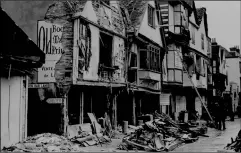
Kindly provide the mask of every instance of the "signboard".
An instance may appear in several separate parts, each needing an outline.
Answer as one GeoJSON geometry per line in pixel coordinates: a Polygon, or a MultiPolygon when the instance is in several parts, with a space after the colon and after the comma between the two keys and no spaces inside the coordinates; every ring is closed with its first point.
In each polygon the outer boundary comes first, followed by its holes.
{"type": "Polygon", "coordinates": [[[55,82],[55,76],[54,78],[55,68],[55,64],[57,63],[61,56],[63,52],[63,49],[61,41],[63,30],[63,26],[61,25],[51,23],[44,21],[38,21],[37,38],[37,44],[40,49],[44,52],[46,56],[45,63],[42,67],[38,69],[38,82],[55,82]]]}
{"type": "Polygon", "coordinates": [[[50,104],[61,104],[63,102],[63,98],[49,98],[49,100],[48,98],[46,102],[50,104]]]}
{"type": "Polygon", "coordinates": [[[49,86],[49,84],[30,84],[29,83],[28,88],[48,88],[49,86]]]}

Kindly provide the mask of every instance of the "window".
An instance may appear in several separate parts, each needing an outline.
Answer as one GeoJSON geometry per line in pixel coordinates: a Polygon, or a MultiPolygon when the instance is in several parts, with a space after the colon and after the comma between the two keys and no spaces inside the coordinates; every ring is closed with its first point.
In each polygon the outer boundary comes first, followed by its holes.
{"type": "Polygon", "coordinates": [[[100,51],[99,60],[99,64],[106,67],[112,67],[112,36],[108,35],[104,33],[100,32],[100,51]]]}
{"type": "Polygon", "coordinates": [[[201,48],[204,49],[204,34],[201,34],[201,48]]]}
{"type": "Polygon", "coordinates": [[[191,41],[191,43],[195,45],[195,28],[193,26],[192,28],[191,41]]]}
{"type": "Polygon", "coordinates": [[[201,74],[201,68],[202,70],[201,66],[202,68],[201,56],[197,55],[196,56],[196,70],[197,74],[201,75],[199,74],[201,74]]]}
{"type": "Polygon", "coordinates": [[[136,53],[130,52],[129,61],[129,66],[130,68],[128,72],[128,81],[131,83],[135,83],[137,80],[137,70],[136,72],[137,68],[136,70],[137,64],[137,57],[136,53]]]}
{"type": "Polygon", "coordinates": [[[85,39],[86,37],[86,26],[82,24],[79,24],[79,41],[81,39],[85,39]]]}
{"type": "Polygon", "coordinates": [[[140,49],[140,68],[145,69],[151,70],[155,71],[160,72],[160,65],[161,67],[160,58],[160,49],[154,47],[149,45],[147,48],[148,49],[140,49]]]}
{"type": "Polygon", "coordinates": [[[155,10],[152,6],[148,5],[148,25],[154,28],[155,26],[155,10]]]}
{"type": "Polygon", "coordinates": [[[239,63],[240,75],[241,73],[241,62],[239,62],[239,63]]]}

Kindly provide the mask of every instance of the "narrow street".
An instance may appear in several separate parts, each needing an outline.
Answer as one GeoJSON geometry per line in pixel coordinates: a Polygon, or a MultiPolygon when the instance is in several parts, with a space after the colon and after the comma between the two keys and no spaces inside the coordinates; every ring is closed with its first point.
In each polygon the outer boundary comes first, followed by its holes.
{"type": "Polygon", "coordinates": [[[175,149],[173,152],[217,152],[218,150],[222,150],[227,144],[231,142],[231,137],[235,138],[237,135],[240,129],[240,119],[235,119],[235,121],[234,122],[228,121],[226,121],[226,126],[227,126],[225,131],[217,131],[219,130],[209,128],[208,131],[207,135],[211,136],[209,137],[200,137],[198,141],[194,143],[188,144],[186,144],[175,149]]]}
{"type": "MultiPolygon", "coordinates": [[[[171,152],[217,152],[218,150],[222,150],[227,144],[231,142],[231,137],[235,139],[240,129],[240,119],[235,119],[235,121],[234,122],[228,121],[226,121],[226,130],[224,131],[219,131],[213,128],[209,128],[208,131],[207,135],[209,135],[209,137],[199,137],[199,140],[193,143],[187,144],[185,144],[177,148],[173,151],[171,152]]],[[[100,145],[89,147],[84,148],[85,151],[92,152],[127,152],[125,151],[116,149],[121,142],[121,139],[113,139],[111,144],[103,144],[101,147],[100,145]]],[[[144,152],[142,151],[134,151],[129,150],[128,152],[144,152]]]]}

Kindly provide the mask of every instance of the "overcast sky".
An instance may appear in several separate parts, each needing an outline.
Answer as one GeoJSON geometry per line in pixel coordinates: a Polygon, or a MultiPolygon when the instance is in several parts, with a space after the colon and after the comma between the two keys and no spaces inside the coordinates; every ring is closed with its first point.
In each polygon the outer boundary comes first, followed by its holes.
{"type": "Polygon", "coordinates": [[[206,7],[207,11],[208,25],[209,31],[209,37],[212,38],[216,38],[217,43],[228,49],[233,46],[238,45],[241,47],[240,33],[241,33],[240,29],[241,29],[240,25],[241,11],[240,13],[241,2],[239,1],[195,1],[196,8],[205,7],[206,7]]]}

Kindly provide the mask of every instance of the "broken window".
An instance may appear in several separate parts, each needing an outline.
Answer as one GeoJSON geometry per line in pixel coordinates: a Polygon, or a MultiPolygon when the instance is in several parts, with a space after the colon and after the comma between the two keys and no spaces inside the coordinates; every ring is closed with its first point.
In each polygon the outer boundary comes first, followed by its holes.
{"type": "Polygon", "coordinates": [[[153,71],[160,72],[160,65],[161,67],[160,58],[160,49],[157,48],[153,46],[150,45],[146,48],[148,49],[140,49],[140,68],[145,69],[151,70],[153,71]]]}
{"type": "Polygon", "coordinates": [[[82,77],[81,76],[84,70],[88,70],[91,56],[92,56],[91,49],[91,31],[88,24],[83,24],[83,22],[79,19],[77,19],[77,24],[75,30],[76,37],[75,37],[77,42],[78,50],[78,68],[79,74],[78,72],[78,77],[82,77]]]}
{"type": "Polygon", "coordinates": [[[112,38],[113,40],[112,36],[109,35],[102,32],[100,32],[100,45],[99,60],[99,64],[106,67],[112,67],[112,38]]]}
{"type": "Polygon", "coordinates": [[[148,25],[154,28],[155,26],[155,8],[149,5],[148,6],[148,25]]]}

